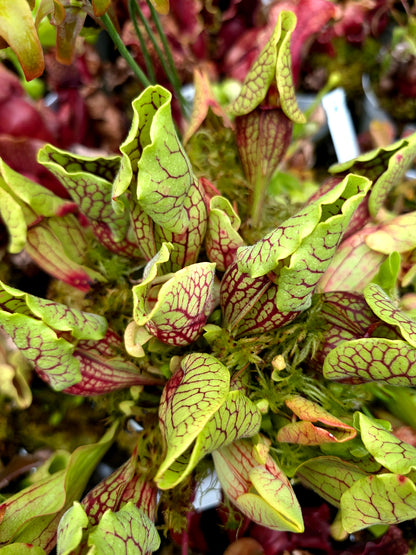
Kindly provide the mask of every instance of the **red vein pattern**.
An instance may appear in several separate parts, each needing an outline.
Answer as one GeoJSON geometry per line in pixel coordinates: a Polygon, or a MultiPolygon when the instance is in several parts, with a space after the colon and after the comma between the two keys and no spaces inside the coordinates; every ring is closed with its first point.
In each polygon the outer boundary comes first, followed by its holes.
{"type": "Polygon", "coordinates": [[[214,263],[197,263],[176,272],[173,277],[162,286],[156,285],[152,287],[151,282],[146,291],[137,288],[138,294],[146,298],[139,298],[140,302],[136,305],[134,317],[138,325],[145,325],[148,331],[162,342],[173,345],[186,345],[192,342],[201,334],[208,317],[212,310],[214,275],[214,263]]]}
{"type": "MultiPolygon", "coordinates": [[[[173,452],[173,458],[177,458],[184,451],[205,425],[213,413],[217,411],[224,401],[228,393],[230,378],[229,371],[214,356],[195,353],[184,357],[181,362],[180,367],[173,375],[164,388],[159,407],[159,420],[161,431],[169,450],[173,452]]],[[[168,460],[167,467],[172,461],[168,460]]]]}
{"type": "Polygon", "coordinates": [[[249,114],[236,117],[236,138],[240,157],[245,174],[249,182],[254,185],[260,178],[267,184],[281,161],[290,143],[292,135],[293,123],[280,109],[267,106],[257,108],[249,114]]]}
{"type": "Polygon", "coordinates": [[[317,493],[324,499],[333,505],[339,508],[342,494],[347,490],[359,479],[367,476],[367,473],[354,464],[344,461],[340,458],[328,456],[313,458],[300,465],[296,472],[302,483],[317,493]]]}
{"type": "Polygon", "coordinates": [[[215,467],[221,484],[225,493],[240,510],[253,521],[272,529],[279,530],[303,531],[303,524],[299,504],[287,478],[277,465],[270,455],[265,455],[262,463],[258,461],[259,454],[255,452],[255,448],[249,440],[239,440],[212,453],[215,467]]]}
{"type": "Polygon", "coordinates": [[[95,526],[99,521],[104,512],[108,509],[115,511],[119,510],[121,506],[129,501],[134,502],[136,506],[144,511],[150,519],[154,519],[156,504],[156,488],[148,481],[136,474],[137,456],[137,447],[129,460],[91,490],[87,494],[82,500],[82,504],[88,516],[90,525],[95,526]]]}
{"type": "Polygon", "coordinates": [[[397,307],[380,286],[374,283],[369,283],[364,292],[365,297],[372,310],[380,319],[389,324],[399,327],[402,336],[414,347],[416,347],[416,321],[411,318],[397,307]]]}
{"type": "Polygon", "coordinates": [[[378,381],[393,385],[412,386],[416,385],[416,350],[404,341],[381,338],[363,338],[343,343],[328,353],[325,360],[323,370],[324,376],[329,379],[357,383],[378,381]]]}
{"type": "Polygon", "coordinates": [[[73,354],[74,358],[79,361],[81,376],[81,381],[63,391],[68,394],[86,396],[95,396],[127,388],[134,385],[153,384],[161,383],[161,380],[156,377],[140,372],[139,368],[133,363],[122,358],[123,348],[123,342],[112,330],[108,330],[105,338],[99,342],[89,341],[78,341],[73,354]]]}
{"type": "Polygon", "coordinates": [[[238,262],[234,262],[227,270],[223,277],[221,284],[220,298],[224,319],[224,325],[236,335],[261,333],[275,329],[291,321],[297,317],[300,312],[283,312],[278,309],[276,303],[277,286],[271,282],[268,276],[262,276],[258,278],[252,278],[238,269],[238,262]]]}

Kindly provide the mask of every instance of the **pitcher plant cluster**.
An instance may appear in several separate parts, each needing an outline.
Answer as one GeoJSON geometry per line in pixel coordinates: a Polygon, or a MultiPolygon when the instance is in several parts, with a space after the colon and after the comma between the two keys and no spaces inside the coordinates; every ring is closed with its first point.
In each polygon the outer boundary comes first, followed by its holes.
{"type": "Polygon", "coordinates": [[[0,384],[21,411],[30,405],[32,377],[46,382],[60,400],[77,395],[98,406],[105,412],[106,433],[98,441],[52,455],[20,491],[2,498],[0,506],[0,546],[37,554],[48,553],[57,545],[57,553],[156,552],[165,533],[184,531],[197,484],[215,468],[231,520],[236,513],[275,531],[304,532],[302,509],[295,493],[297,483],[311,489],[339,510],[332,531],[337,539],[371,526],[396,524],[416,517],[416,448],[394,434],[390,423],[372,411],[376,401],[411,425],[415,415],[404,410],[416,381],[416,212],[395,210],[389,201],[416,156],[416,134],[335,167],[314,196],[283,219],[277,210],[266,234],[259,235],[268,203],[267,187],[291,144],[293,126],[302,126],[306,119],[298,108],[292,80],[290,40],[297,21],[293,13],[283,11],[268,42],[247,75],[238,97],[225,110],[216,102],[205,74],[197,73],[194,110],[182,144],[171,115],[171,93],[160,85],[148,86],[134,101],[131,128],[117,156],[86,157],[45,144],[37,158],[62,183],[69,195],[64,199],[0,162],[0,213],[9,235],[9,253],[27,252],[40,268],[65,285],[45,299],[0,282],[0,325],[19,351],[4,341],[5,370],[0,384]],[[197,176],[192,163],[198,136],[208,120],[216,124],[204,133],[234,134],[243,186],[230,200],[220,193],[212,167],[197,176]],[[90,477],[105,453],[117,450],[128,435],[129,455],[118,469],[85,493],[90,477]]]}

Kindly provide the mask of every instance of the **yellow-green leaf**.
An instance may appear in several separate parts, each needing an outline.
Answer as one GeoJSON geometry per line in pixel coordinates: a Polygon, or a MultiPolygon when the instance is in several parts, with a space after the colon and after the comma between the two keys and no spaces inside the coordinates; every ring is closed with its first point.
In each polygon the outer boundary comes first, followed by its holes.
{"type": "Polygon", "coordinates": [[[35,26],[32,14],[27,0],[0,0],[0,35],[12,49],[16,54],[22,67],[24,73],[27,80],[31,80],[41,75],[44,70],[44,61],[43,52],[35,26]]]}

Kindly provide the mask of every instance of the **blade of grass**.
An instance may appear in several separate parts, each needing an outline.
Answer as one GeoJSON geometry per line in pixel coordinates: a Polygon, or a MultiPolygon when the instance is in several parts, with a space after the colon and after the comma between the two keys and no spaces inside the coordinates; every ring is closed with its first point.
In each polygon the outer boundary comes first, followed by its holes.
{"type": "Polygon", "coordinates": [[[157,83],[154,69],[152,61],[142,33],[138,24],[137,21],[136,15],[139,15],[137,7],[136,0],[129,0],[128,6],[129,10],[130,18],[132,22],[137,36],[140,43],[141,50],[143,55],[146,67],[148,77],[153,84],[157,83]]]}
{"type": "Polygon", "coordinates": [[[122,40],[110,18],[106,12],[101,18],[101,20],[109,35],[118,49],[120,53],[124,58],[127,62],[135,75],[141,84],[145,87],[152,85],[147,77],[138,65],[122,41],[122,40]]]}
{"type": "Polygon", "coordinates": [[[182,112],[185,113],[185,101],[181,93],[181,84],[177,74],[176,70],[167,40],[159,21],[158,16],[152,5],[149,2],[149,7],[151,11],[152,17],[159,35],[159,37],[165,51],[165,55],[162,51],[157,40],[155,35],[141,9],[139,3],[135,0],[135,2],[137,9],[137,14],[142,22],[151,41],[159,58],[160,62],[167,77],[172,86],[181,106],[182,112]]]}
{"type": "Polygon", "coordinates": [[[166,58],[170,68],[172,76],[172,80],[171,82],[176,92],[180,95],[181,84],[172,55],[170,47],[168,43],[167,38],[165,34],[161,25],[159,17],[151,1],[150,0],[146,0],[150,10],[152,18],[158,32],[160,39],[162,43],[166,58]]]}

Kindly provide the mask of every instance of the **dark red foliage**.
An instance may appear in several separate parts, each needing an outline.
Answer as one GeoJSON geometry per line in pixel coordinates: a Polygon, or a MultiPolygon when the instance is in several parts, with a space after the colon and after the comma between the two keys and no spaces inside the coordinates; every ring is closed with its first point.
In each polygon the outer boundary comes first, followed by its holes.
{"type": "Polygon", "coordinates": [[[54,119],[55,135],[52,143],[64,149],[74,144],[83,144],[92,147],[92,141],[88,135],[89,121],[87,108],[82,93],[83,88],[91,82],[91,78],[83,56],[79,56],[71,66],[63,65],[56,61],[54,54],[50,52],[45,58],[46,64],[46,78],[48,86],[52,94],[51,108],[54,119]]]}
{"type": "Polygon", "coordinates": [[[330,524],[335,516],[327,504],[323,504],[318,507],[307,507],[302,509],[305,525],[305,533],[299,534],[273,531],[258,525],[254,525],[250,528],[249,535],[258,541],[262,545],[265,555],[282,555],[287,552],[291,554],[295,550],[304,550],[311,553],[322,555],[406,555],[409,551],[409,547],[400,528],[396,526],[390,526],[386,533],[378,539],[368,539],[369,534],[367,531],[363,532],[363,540],[359,540],[353,535],[341,544],[330,537],[330,524]],[[352,547],[344,547],[347,541],[352,547]]]}
{"type": "Polygon", "coordinates": [[[35,139],[40,139],[44,141],[52,141],[53,137],[42,116],[32,103],[22,96],[13,96],[8,99],[4,99],[0,105],[0,134],[6,134],[17,137],[31,137],[35,139]]]}
{"type": "Polygon", "coordinates": [[[53,135],[45,120],[39,112],[35,104],[27,98],[18,78],[15,74],[0,65],[0,135],[7,135],[15,137],[29,137],[46,141],[50,141],[53,135]]]}
{"type": "Polygon", "coordinates": [[[205,513],[202,512],[193,511],[187,516],[188,528],[186,531],[180,533],[170,532],[170,536],[175,543],[180,546],[184,545],[185,542],[189,548],[197,550],[200,553],[208,553],[209,548],[204,535],[201,524],[201,521],[205,513]]]}
{"type": "Polygon", "coordinates": [[[0,157],[13,169],[28,178],[42,185],[63,198],[70,198],[63,185],[43,166],[37,162],[37,154],[40,148],[44,145],[44,141],[35,138],[25,137],[14,137],[10,135],[4,134],[0,136],[0,157]]]}
{"type": "Polygon", "coordinates": [[[350,548],[340,551],[336,551],[337,555],[396,555],[406,555],[409,551],[409,547],[403,536],[401,529],[396,526],[390,526],[387,532],[380,538],[373,541],[370,541],[359,543],[350,548]]]}
{"type": "Polygon", "coordinates": [[[44,167],[37,163],[37,152],[46,141],[66,149],[74,143],[86,143],[87,115],[85,105],[77,88],[79,84],[79,79],[75,81],[73,88],[61,89],[57,88],[55,99],[52,103],[54,110],[45,103],[45,99],[35,102],[26,95],[16,75],[0,65],[0,157],[14,170],[43,185],[62,197],[68,196],[64,188],[44,167]]]}
{"type": "Polygon", "coordinates": [[[394,2],[391,0],[378,0],[369,3],[357,2],[351,0],[346,2],[340,12],[339,17],[333,28],[333,36],[344,37],[348,43],[361,45],[368,36],[378,37],[385,29],[389,20],[389,12],[394,2]]]}
{"type": "Polygon", "coordinates": [[[321,554],[331,555],[334,553],[333,546],[330,539],[330,521],[331,513],[328,505],[324,503],[318,507],[307,507],[302,510],[305,526],[305,533],[299,534],[284,532],[274,531],[254,523],[250,529],[249,535],[260,543],[264,550],[265,555],[281,555],[286,551],[291,552],[296,549],[312,550],[321,554]]]}

